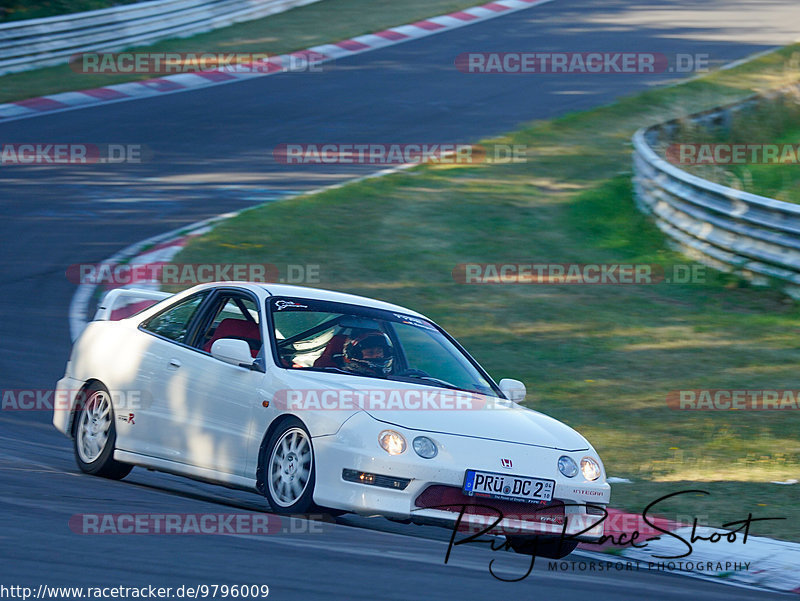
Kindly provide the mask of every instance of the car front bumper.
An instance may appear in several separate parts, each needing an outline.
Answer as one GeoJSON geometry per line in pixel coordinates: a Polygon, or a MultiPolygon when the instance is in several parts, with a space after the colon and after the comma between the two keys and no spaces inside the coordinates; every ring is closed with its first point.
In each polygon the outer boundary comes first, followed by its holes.
{"type": "Polygon", "coordinates": [[[581,474],[568,479],[557,470],[559,456],[570,455],[578,464],[583,456],[598,457],[593,450],[570,451],[463,436],[416,431],[380,422],[365,413],[358,413],[348,420],[336,435],[314,437],[316,469],[315,502],[321,506],[367,515],[374,515],[426,524],[432,524],[474,532],[491,527],[491,534],[544,535],[567,535],[577,540],[595,542],[603,535],[602,515],[587,514],[587,504],[599,510],[609,504],[610,488],[604,476],[593,482],[586,481],[581,474]],[[468,469],[555,480],[553,502],[538,507],[533,504],[476,499],[460,493],[468,469]],[[406,438],[408,448],[400,455],[389,455],[378,445],[378,434],[385,429],[395,430],[406,438]],[[432,460],[419,457],[410,446],[413,438],[421,435],[429,437],[437,443],[438,453],[432,460]],[[343,477],[343,470],[376,475],[385,486],[346,481],[343,477]],[[471,505],[476,503],[502,509],[477,509],[471,505]],[[408,481],[404,488],[389,488],[393,480],[403,484],[408,481]],[[430,503],[439,495],[443,502],[430,503]],[[448,505],[433,509],[432,505],[448,505]]]}

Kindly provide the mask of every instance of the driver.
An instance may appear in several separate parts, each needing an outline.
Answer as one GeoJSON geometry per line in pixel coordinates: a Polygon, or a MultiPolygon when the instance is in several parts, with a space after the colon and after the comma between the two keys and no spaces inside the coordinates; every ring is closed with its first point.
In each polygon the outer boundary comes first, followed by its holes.
{"type": "Polygon", "coordinates": [[[342,363],[342,368],[358,375],[383,377],[391,371],[393,360],[393,353],[391,343],[387,335],[379,331],[373,330],[356,335],[351,335],[345,343],[343,348],[342,363]]]}

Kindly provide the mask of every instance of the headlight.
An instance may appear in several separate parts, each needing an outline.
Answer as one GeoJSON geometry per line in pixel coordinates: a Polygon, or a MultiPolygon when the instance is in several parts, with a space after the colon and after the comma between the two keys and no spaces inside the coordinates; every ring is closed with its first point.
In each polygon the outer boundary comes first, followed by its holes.
{"type": "Polygon", "coordinates": [[[581,461],[581,470],[583,474],[586,479],[591,481],[595,480],[600,477],[601,473],[600,467],[597,461],[590,457],[584,457],[581,461]]]}
{"type": "Polygon", "coordinates": [[[571,478],[578,474],[578,467],[575,461],[571,457],[567,456],[561,456],[558,461],[558,468],[561,473],[565,476],[571,478]]]}
{"type": "Polygon", "coordinates": [[[404,452],[406,448],[406,442],[403,436],[398,432],[391,430],[383,430],[379,436],[379,444],[385,451],[391,455],[398,455],[404,452]]]}
{"type": "Polygon", "coordinates": [[[424,436],[414,438],[412,445],[416,453],[422,458],[431,459],[437,455],[438,451],[436,444],[430,439],[424,436]]]}

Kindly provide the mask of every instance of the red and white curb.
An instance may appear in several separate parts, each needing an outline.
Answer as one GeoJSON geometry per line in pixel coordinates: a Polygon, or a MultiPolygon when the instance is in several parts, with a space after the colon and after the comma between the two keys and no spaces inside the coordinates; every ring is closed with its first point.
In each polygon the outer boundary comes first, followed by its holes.
{"type": "Polygon", "coordinates": [[[640,514],[632,514],[609,508],[605,524],[605,535],[628,542],[633,532],[640,532],[636,544],[645,546],[616,545],[608,542],[603,545],[581,544],[579,548],[581,553],[599,561],[609,561],[615,564],[635,564],[642,569],[652,569],[667,573],[675,573],[750,588],[769,589],[800,594],[800,544],[749,535],[745,543],[743,533],[738,531],[732,543],[725,536],[730,530],[685,524],[648,515],[649,524],[640,514]],[[688,551],[687,544],[681,540],[691,543],[691,555],[678,558],[688,551]],[[721,533],[716,542],[706,541],[715,533],[721,533]],[[657,536],[657,540],[646,540],[657,536]],[[614,555],[607,553],[613,549],[614,555]]]}
{"type": "MultiPolygon", "coordinates": [[[[128,264],[133,265],[150,265],[170,262],[186,245],[191,239],[206,233],[213,228],[209,223],[196,228],[192,228],[179,234],[178,237],[160,243],[131,258],[128,264]]],[[[113,321],[123,319],[130,316],[139,311],[152,305],[156,301],[134,301],[113,310],[109,319],[113,321]]],[[[142,279],[131,283],[129,287],[144,290],[161,291],[161,283],[157,280],[142,279]]],[[[122,286],[107,286],[107,290],[122,286]]]]}
{"type": "MultiPolygon", "coordinates": [[[[213,224],[235,216],[238,212],[221,215],[205,220],[140,241],[125,248],[102,262],[100,266],[112,268],[123,263],[135,264],[164,262],[171,260],[185,245],[193,237],[210,230],[213,224]]],[[[91,306],[99,299],[96,295],[99,284],[93,282],[80,283],[71,300],[69,311],[70,333],[72,341],[75,341],[93,316],[90,312],[91,306]]],[[[115,311],[112,315],[112,319],[122,319],[147,306],[140,303],[131,303],[115,311]]],[[[160,283],[142,281],[130,286],[115,286],[157,291],[160,290],[160,283]]],[[[116,287],[107,286],[104,292],[116,287]]]]}
{"type": "Polygon", "coordinates": [[[236,82],[283,72],[305,70],[310,62],[319,64],[406,42],[477,23],[547,3],[553,0],[498,0],[486,4],[329,44],[325,44],[288,54],[275,56],[252,65],[190,73],[185,73],[85,90],[62,93],[13,102],[0,105],[0,123],[105,104],[115,103],[188,91],[236,82]]]}
{"type": "MultiPolygon", "coordinates": [[[[728,542],[724,536],[721,541],[696,540],[692,545],[692,555],[678,559],[664,559],[659,557],[672,557],[684,554],[688,549],[686,544],[674,536],[664,535],[657,541],[650,541],[645,548],[627,548],[621,553],[625,558],[658,564],[676,564],[681,561],[684,566],[692,565],[692,572],[703,574],[728,583],[765,588],[786,592],[800,593],[800,544],[763,537],[749,536],[745,544],[742,532],[737,532],[735,542],[728,542]],[[739,569],[727,568],[732,564],[739,564],[739,569]]],[[[693,526],[682,525],[669,531],[687,541],[692,541],[693,526]]],[[[694,532],[697,537],[709,538],[716,532],[731,532],[727,530],[698,526],[694,532]]]]}

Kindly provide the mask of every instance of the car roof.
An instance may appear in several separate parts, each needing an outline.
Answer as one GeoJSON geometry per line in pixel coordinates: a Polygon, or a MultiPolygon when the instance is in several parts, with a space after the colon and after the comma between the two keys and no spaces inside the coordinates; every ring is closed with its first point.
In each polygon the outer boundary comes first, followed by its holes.
{"type": "Polygon", "coordinates": [[[276,296],[303,299],[328,301],[344,303],[402,313],[406,315],[420,317],[431,321],[422,314],[402,306],[371,298],[325,289],[274,283],[269,283],[238,281],[222,281],[203,284],[182,292],[185,293],[204,288],[231,287],[237,287],[248,288],[254,291],[258,289],[264,292],[269,296],[276,296]]]}
{"type": "Polygon", "coordinates": [[[271,296],[292,297],[337,302],[399,312],[424,318],[422,314],[402,306],[371,298],[324,289],[282,284],[267,283],[259,285],[271,296]]]}

